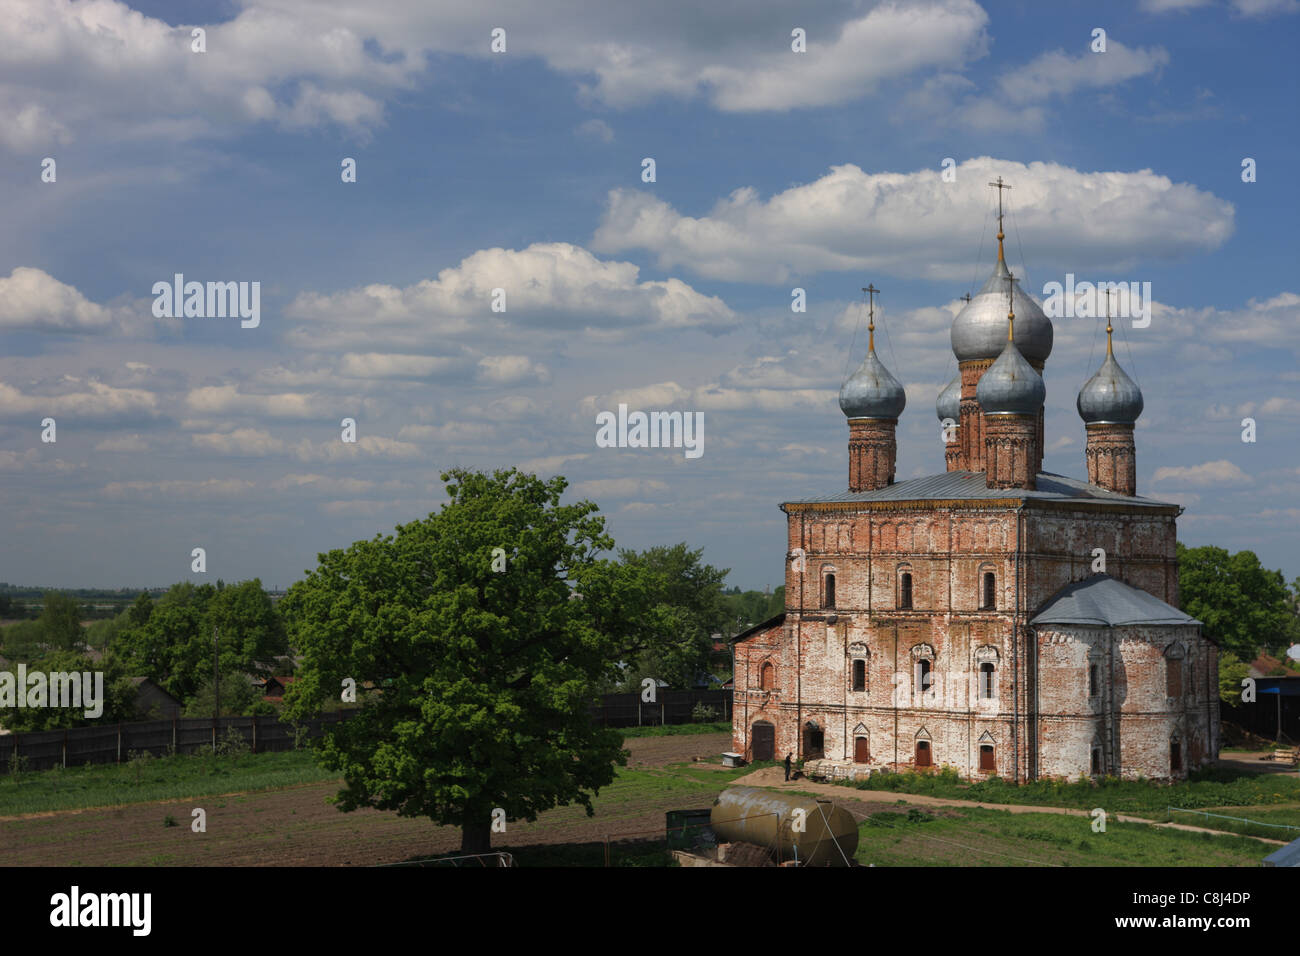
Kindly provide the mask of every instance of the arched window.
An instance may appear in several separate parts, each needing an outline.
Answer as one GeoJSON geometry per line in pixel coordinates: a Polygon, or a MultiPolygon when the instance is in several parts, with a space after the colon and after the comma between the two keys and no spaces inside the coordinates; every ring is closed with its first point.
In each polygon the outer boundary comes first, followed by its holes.
{"type": "Polygon", "coordinates": [[[996,599],[996,577],[993,571],[985,571],[982,576],[982,601],[981,608],[984,610],[995,610],[997,606],[996,599]]]}
{"type": "Polygon", "coordinates": [[[760,670],[760,689],[764,691],[769,691],[774,689],[774,668],[770,661],[763,663],[760,670]]]}
{"type": "Polygon", "coordinates": [[[834,573],[827,573],[824,577],[823,607],[829,609],[834,609],[836,606],[836,577],[834,573]]]}
{"type": "Polygon", "coordinates": [[[912,609],[913,605],[913,592],[912,573],[905,571],[901,573],[899,581],[899,600],[898,605],[899,609],[912,609]]]}
{"type": "Polygon", "coordinates": [[[1182,772],[1182,753],[1181,742],[1176,736],[1170,740],[1170,767],[1171,773],[1182,772]]]}
{"type": "Polygon", "coordinates": [[[1088,696],[1091,698],[1096,697],[1100,694],[1099,671],[1097,663],[1089,663],[1088,670],[1088,696]]]}
{"type": "Polygon", "coordinates": [[[1094,739],[1091,746],[1091,757],[1090,766],[1092,775],[1101,775],[1103,772],[1103,752],[1100,741],[1094,739]]]}
{"type": "Polygon", "coordinates": [[[933,678],[931,661],[922,659],[916,662],[915,673],[915,686],[914,691],[917,696],[923,695],[930,690],[933,682],[933,678]]]}
{"type": "Polygon", "coordinates": [[[979,695],[980,699],[990,700],[995,698],[995,664],[986,662],[979,665],[979,695]]]}
{"type": "Polygon", "coordinates": [[[867,689],[866,666],[866,660],[858,658],[852,661],[852,689],[856,692],[863,692],[867,689]]]}

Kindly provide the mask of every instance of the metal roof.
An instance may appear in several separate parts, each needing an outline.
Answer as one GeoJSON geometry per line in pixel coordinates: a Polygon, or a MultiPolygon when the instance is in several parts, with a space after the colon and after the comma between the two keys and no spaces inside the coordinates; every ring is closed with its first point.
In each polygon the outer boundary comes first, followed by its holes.
{"type": "Polygon", "coordinates": [[[1035,626],[1060,624],[1102,626],[1147,625],[1193,625],[1202,623],[1180,610],[1144,591],[1133,587],[1106,574],[1095,574],[1087,579],[1067,585],[1050,598],[1039,613],[1029,621],[1035,626]]]}
{"type": "Polygon", "coordinates": [[[1019,499],[1119,503],[1134,507],[1178,507],[1173,503],[1125,495],[1107,490],[1081,480],[1044,472],[1036,476],[1037,489],[992,489],[987,487],[985,473],[981,471],[951,471],[940,474],[901,481],[870,492],[849,492],[790,501],[786,504],[807,504],[837,502],[858,502],[971,499],[1019,499]]]}
{"type": "Polygon", "coordinates": [[[1273,867],[1300,867],[1300,838],[1274,851],[1264,859],[1263,865],[1273,867]]]}

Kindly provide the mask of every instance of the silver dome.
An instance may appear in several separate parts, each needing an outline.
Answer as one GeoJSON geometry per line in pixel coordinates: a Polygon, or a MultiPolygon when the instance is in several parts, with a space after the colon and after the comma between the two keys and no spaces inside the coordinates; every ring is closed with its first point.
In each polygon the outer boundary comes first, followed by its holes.
{"type": "Polygon", "coordinates": [[[949,384],[943,389],[938,398],[936,406],[937,415],[940,421],[951,419],[955,422],[960,422],[960,406],[962,382],[960,371],[949,384]]]}
{"type": "Polygon", "coordinates": [[[1040,375],[1021,354],[1014,342],[1006,340],[1004,332],[1004,348],[992,366],[983,373],[979,380],[976,391],[976,397],[984,414],[1003,414],[1036,415],[1045,400],[1045,386],[1040,375]]]}
{"type": "MultiPolygon", "coordinates": [[[[1003,349],[1006,339],[1008,305],[1007,282],[1010,273],[1003,258],[999,257],[994,272],[979,291],[958,314],[951,327],[951,342],[953,351],[959,361],[995,358],[1003,349]]],[[[1019,281],[1015,279],[1013,297],[1016,319],[1014,340],[1023,357],[1029,360],[1043,362],[1050,355],[1053,342],[1053,326],[1036,301],[1021,290],[1019,281]]]]}
{"type": "Polygon", "coordinates": [[[905,393],[902,386],[877,358],[872,347],[862,364],[842,386],[839,397],[839,405],[848,419],[896,419],[905,407],[905,393]]]}
{"type": "Polygon", "coordinates": [[[1122,369],[1114,358],[1108,344],[1107,355],[1099,370],[1081,389],[1077,398],[1077,409],[1085,423],[1134,424],[1145,406],[1140,389],[1122,369]]]}

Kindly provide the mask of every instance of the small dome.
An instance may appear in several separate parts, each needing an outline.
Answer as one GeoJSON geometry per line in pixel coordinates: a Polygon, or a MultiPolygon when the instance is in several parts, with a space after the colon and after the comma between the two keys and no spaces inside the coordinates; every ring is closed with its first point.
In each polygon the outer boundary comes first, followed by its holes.
{"type": "Polygon", "coordinates": [[[937,415],[940,421],[951,419],[955,422],[960,422],[961,376],[959,372],[954,378],[941,392],[938,398],[936,406],[937,415]]]}
{"type": "Polygon", "coordinates": [[[1005,345],[1002,352],[988,370],[980,377],[976,392],[976,397],[984,414],[1003,414],[1036,415],[1045,400],[1045,386],[1041,377],[1021,354],[1013,341],[1005,340],[1005,345]]]}
{"type": "Polygon", "coordinates": [[[1099,370],[1081,389],[1077,398],[1077,409],[1085,423],[1134,424],[1145,406],[1141,391],[1115,360],[1108,343],[1107,355],[1099,370]]]}
{"type": "MultiPolygon", "coordinates": [[[[1007,281],[1010,273],[1003,258],[999,257],[994,272],[975,296],[966,304],[953,321],[950,337],[953,351],[959,361],[991,359],[999,355],[1006,341],[1006,321],[1008,309],[1007,281]]],[[[1043,362],[1050,356],[1053,343],[1053,326],[1037,302],[1022,291],[1019,281],[1015,279],[1012,296],[1016,318],[1014,340],[1022,356],[1029,360],[1043,362]]]]}
{"type": "Polygon", "coordinates": [[[871,348],[862,364],[841,387],[839,402],[841,408],[848,419],[896,419],[904,409],[906,400],[903,387],[884,366],[871,348]]]}

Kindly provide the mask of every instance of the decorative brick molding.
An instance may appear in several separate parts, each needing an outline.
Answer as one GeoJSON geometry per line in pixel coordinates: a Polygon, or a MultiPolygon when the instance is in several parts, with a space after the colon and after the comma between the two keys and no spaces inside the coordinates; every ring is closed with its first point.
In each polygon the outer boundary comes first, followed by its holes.
{"type": "Polygon", "coordinates": [[[1128,496],[1136,496],[1136,460],[1134,436],[1134,426],[1130,424],[1116,424],[1095,423],[1086,425],[1087,436],[1085,453],[1089,483],[1128,496]]]}
{"type": "Polygon", "coordinates": [[[895,434],[897,419],[851,419],[849,423],[850,434],[849,449],[849,492],[873,491],[884,487],[894,482],[897,448],[895,434]]]}
{"type": "Polygon", "coordinates": [[[983,416],[984,444],[984,467],[987,487],[1001,489],[1013,488],[1032,489],[1036,487],[1036,465],[1040,458],[1038,438],[1038,416],[1002,415],[983,416]]]}

